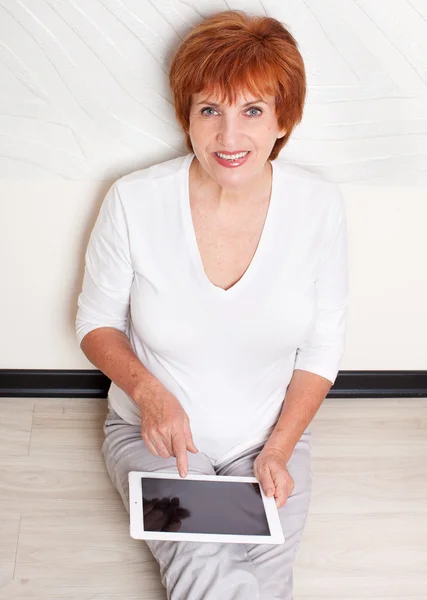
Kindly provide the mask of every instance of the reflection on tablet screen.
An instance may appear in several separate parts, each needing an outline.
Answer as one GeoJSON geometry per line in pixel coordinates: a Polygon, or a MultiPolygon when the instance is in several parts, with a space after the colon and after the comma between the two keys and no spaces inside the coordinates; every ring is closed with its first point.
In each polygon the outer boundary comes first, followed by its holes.
{"type": "Polygon", "coordinates": [[[149,478],[141,478],[144,520],[144,531],[216,534],[255,535],[263,536],[271,535],[258,482],[236,482],[149,478]]]}

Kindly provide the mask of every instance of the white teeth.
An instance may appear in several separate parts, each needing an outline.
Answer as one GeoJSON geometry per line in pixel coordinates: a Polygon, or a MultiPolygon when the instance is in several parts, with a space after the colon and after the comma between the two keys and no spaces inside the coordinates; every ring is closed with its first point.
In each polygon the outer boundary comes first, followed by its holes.
{"type": "Polygon", "coordinates": [[[239,153],[231,155],[226,155],[219,152],[216,152],[217,155],[222,158],[228,160],[236,160],[236,159],[244,157],[249,152],[247,151],[245,152],[239,153]]]}

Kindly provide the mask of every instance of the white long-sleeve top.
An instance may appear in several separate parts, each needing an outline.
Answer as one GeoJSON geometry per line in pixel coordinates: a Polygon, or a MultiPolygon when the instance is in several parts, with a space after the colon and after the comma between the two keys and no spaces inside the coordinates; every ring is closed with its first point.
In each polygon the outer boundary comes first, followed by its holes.
{"type": "MultiPolygon", "coordinates": [[[[86,250],[83,286],[78,299],[76,333],[79,344],[88,332],[100,327],[112,327],[126,333],[135,354],[143,364],[180,402],[187,414],[196,447],[217,464],[234,456],[253,445],[267,440],[277,421],[294,369],[303,369],[335,382],[345,344],[348,299],[347,230],[344,200],[338,187],[314,174],[280,159],[272,162],[272,193],[263,232],[253,259],[242,278],[227,291],[215,285],[205,275],[191,216],[189,193],[189,167],[194,157],[192,153],[126,175],[113,184],[104,199],[86,250]]],[[[108,396],[109,404],[124,420],[135,425],[140,424],[140,409],[124,391],[112,381],[108,396]]]]}

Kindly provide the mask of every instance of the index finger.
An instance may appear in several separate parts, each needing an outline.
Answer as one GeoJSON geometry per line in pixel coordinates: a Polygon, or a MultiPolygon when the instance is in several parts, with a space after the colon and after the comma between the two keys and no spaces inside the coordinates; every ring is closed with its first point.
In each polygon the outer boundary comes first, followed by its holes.
{"type": "Polygon", "coordinates": [[[187,474],[188,468],[187,449],[186,444],[185,437],[183,433],[176,433],[172,439],[172,447],[175,458],[176,456],[178,470],[181,477],[185,477],[187,474]]]}

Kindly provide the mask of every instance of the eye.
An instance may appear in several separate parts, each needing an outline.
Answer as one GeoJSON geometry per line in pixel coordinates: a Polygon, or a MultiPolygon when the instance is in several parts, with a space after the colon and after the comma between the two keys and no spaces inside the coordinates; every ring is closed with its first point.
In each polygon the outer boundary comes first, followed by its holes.
{"type": "Polygon", "coordinates": [[[262,110],[260,108],[256,107],[251,107],[247,110],[249,111],[253,111],[254,110],[259,112],[257,114],[253,114],[250,116],[255,117],[260,115],[258,114],[262,114],[262,110]]]}
{"type": "MultiPolygon", "coordinates": [[[[250,116],[251,117],[256,117],[260,115],[263,111],[259,108],[254,106],[247,109],[247,112],[252,111],[258,111],[254,114],[253,112],[250,116]]],[[[208,111],[212,111],[216,112],[214,108],[212,107],[205,107],[200,110],[201,114],[205,116],[211,116],[212,113],[205,112],[208,111]]]]}
{"type": "Polygon", "coordinates": [[[201,114],[206,116],[210,116],[209,114],[205,113],[205,111],[210,110],[216,110],[211,107],[206,107],[202,108],[200,112],[201,114]]]}

